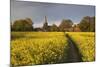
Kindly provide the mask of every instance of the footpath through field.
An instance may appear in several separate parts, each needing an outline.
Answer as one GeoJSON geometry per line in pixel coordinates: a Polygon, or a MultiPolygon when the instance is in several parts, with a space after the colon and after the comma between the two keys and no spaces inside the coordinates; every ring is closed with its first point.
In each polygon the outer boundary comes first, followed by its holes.
{"type": "Polygon", "coordinates": [[[68,57],[67,61],[68,63],[71,62],[69,63],[74,62],[81,62],[82,60],[81,56],[78,50],[78,49],[75,44],[72,40],[69,35],[65,33],[65,35],[68,39],[69,48],[68,53],[68,57]]]}

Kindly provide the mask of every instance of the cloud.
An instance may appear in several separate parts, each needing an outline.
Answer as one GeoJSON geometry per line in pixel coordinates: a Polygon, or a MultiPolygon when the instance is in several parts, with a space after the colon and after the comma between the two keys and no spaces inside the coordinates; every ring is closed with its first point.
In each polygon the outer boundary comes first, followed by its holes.
{"type": "Polygon", "coordinates": [[[17,19],[22,19],[27,17],[31,18],[34,23],[35,26],[41,26],[41,24],[43,25],[44,20],[44,16],[47,16],[48,20],[48,22],[51,26],[54,22],[56,25],[59,25],[62,19],[70,19],[74,22],[76,23],[77,22],[79,23],[81,19],[85,16],[94,16],[95,14],[95,7],[93,6],[81,5],[80,7],[80,5],[60,4],[49,3],[33,2],[25,2],[27,1],[23,2],[17,1],[18,2],[14,1],[13,3],[13,0],[11,0],[11,20],[12,22],[16,20],[17,19]]]}

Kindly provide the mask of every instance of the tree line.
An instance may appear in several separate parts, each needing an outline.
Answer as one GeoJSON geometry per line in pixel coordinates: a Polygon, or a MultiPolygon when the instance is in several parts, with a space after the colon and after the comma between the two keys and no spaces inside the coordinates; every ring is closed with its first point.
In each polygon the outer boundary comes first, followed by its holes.
{"type": "Polygon", "coordinates": [[[86,16],[84,17],[83,18],[80,22],[81,23],[75,24],[74,24],[72,20],[68,19],[63,19],[58,27],[56,24],[54,24],[50,25],[52,26],[48,25],[47,17],[45,15],[45,20],[43,24],[43,27],[39,27],[35,28],[34,27],[33,21],[29,18],[16,20],[12,23],[11,24],[11,31],[35,31],[39,32],[37,31],[48,32],[54,32],[52,31],[59,32],[66,32],[64,31],[69,32],[95,32],[95,17],[86,16]]]}

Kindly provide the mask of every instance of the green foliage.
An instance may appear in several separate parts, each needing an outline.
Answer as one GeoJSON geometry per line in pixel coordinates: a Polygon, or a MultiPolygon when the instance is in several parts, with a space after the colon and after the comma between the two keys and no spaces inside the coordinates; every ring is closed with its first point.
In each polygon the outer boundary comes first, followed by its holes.
{"type": "Polygon", "coordinates": [[[86,16],[84,17],[83,18],[80,23],[75,26],[72,26],[76,24],[72,24],[74,23],[69,19],[63,19],[60,24],[58,28],[56,25],[57,24],[54,24],[51,26],[48,25],[47,17],[45,15],[45,19],[42,29],[41,27],[33,28],[33,23],[31,19],[29,18],[17,20],[13,23],[11,21],[11,31],[43,31],[47,32],[52,31],[50,32],[54,31],[58,31],[61,32],[59,31],[64,32],[62,31],[73,32],[71,31],[76,32],[81,32],[79,31],[84,32],[95,32],[95,17],[86,16]]]}
{"type": "Polygon", "coordinates": [[[79,24],[79,26],[81,30],[81,31],[86,32],[94,32],[95,30],[95,17],[91,17],[87,16],[83,18],[79,24]]]}
{"type": "Polygon", "coordinates": [[[59,31],[58,27],[54,24],[53,24],[50,29],[50,31],[59,31]]]}
{"type": "Polygon", "coordinates": [[[90,30],[91,32],[95,32],[95,17],[91,17],[91,19],[90,30]]]}
{"type": "Polygon", "coordinates": [[[25,19],[16,20],[13,24],[12,27],[12,31],[32,31],[33,29],[32,23],[33,24],[31,20],[32,19],[27,18],[25,19]]]}
{"type": "Polygon", "coordinates": [[[73,32],[81,32],[81,31],[78,24],[74,24],[73,27],[73,32]]]}
{"type": "Polygon", "coordinates": [[[73,22],[72,21],[68,19],[69,20],[63,19],[60,25],[59,26],[60,31],[69,31],[69,28],[71,28],[73,24],[73,22]]]}

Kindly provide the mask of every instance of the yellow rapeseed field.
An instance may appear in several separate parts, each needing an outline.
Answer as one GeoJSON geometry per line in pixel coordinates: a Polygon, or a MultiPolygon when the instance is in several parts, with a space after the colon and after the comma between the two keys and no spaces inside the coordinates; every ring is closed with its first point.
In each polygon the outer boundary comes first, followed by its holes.
{"type": "Polygon", "coordinates": [[[82,56],[82,60],[87,62],[90,61],[94,61],[95,59],[95,33],[93,32],[80,32],[74,33],[76,32],[69,32],[71,33],[67,33],[71,38],[74,42],[79,50],[79,52],[80,52],[82,56]]]}
{"type": "Polygon", "coordinates": [[[67,40],[67,39],[64,34],[63,32],[12,32],[11,35],[12,39],[11,40],[11,64],[14,65],[27,65],[42,64],[47,64],[56,63],[63,62],[62,58],[63,59],[67,57],[64,57],[64,53],[66,56],[65,50],[65,48],[67,52],[67,48],[65,47],[68,47],[67,40]]]}
{"type": "Polygon", "coordinates": [[[67,61],[67,52],[69,48],[68,38],[65,36],[67,35],[69,35],[72,40],[75,44],[79,51],[82,56],[82,61],[94,61],[95,59],[95,36],[93,32],[66,32],[66,35],[65,34],[64,32],[12,32],[11,35],[11,65],[15,66],[28,65],[46,64],[59,63],[61,63],[67,61]]]}

